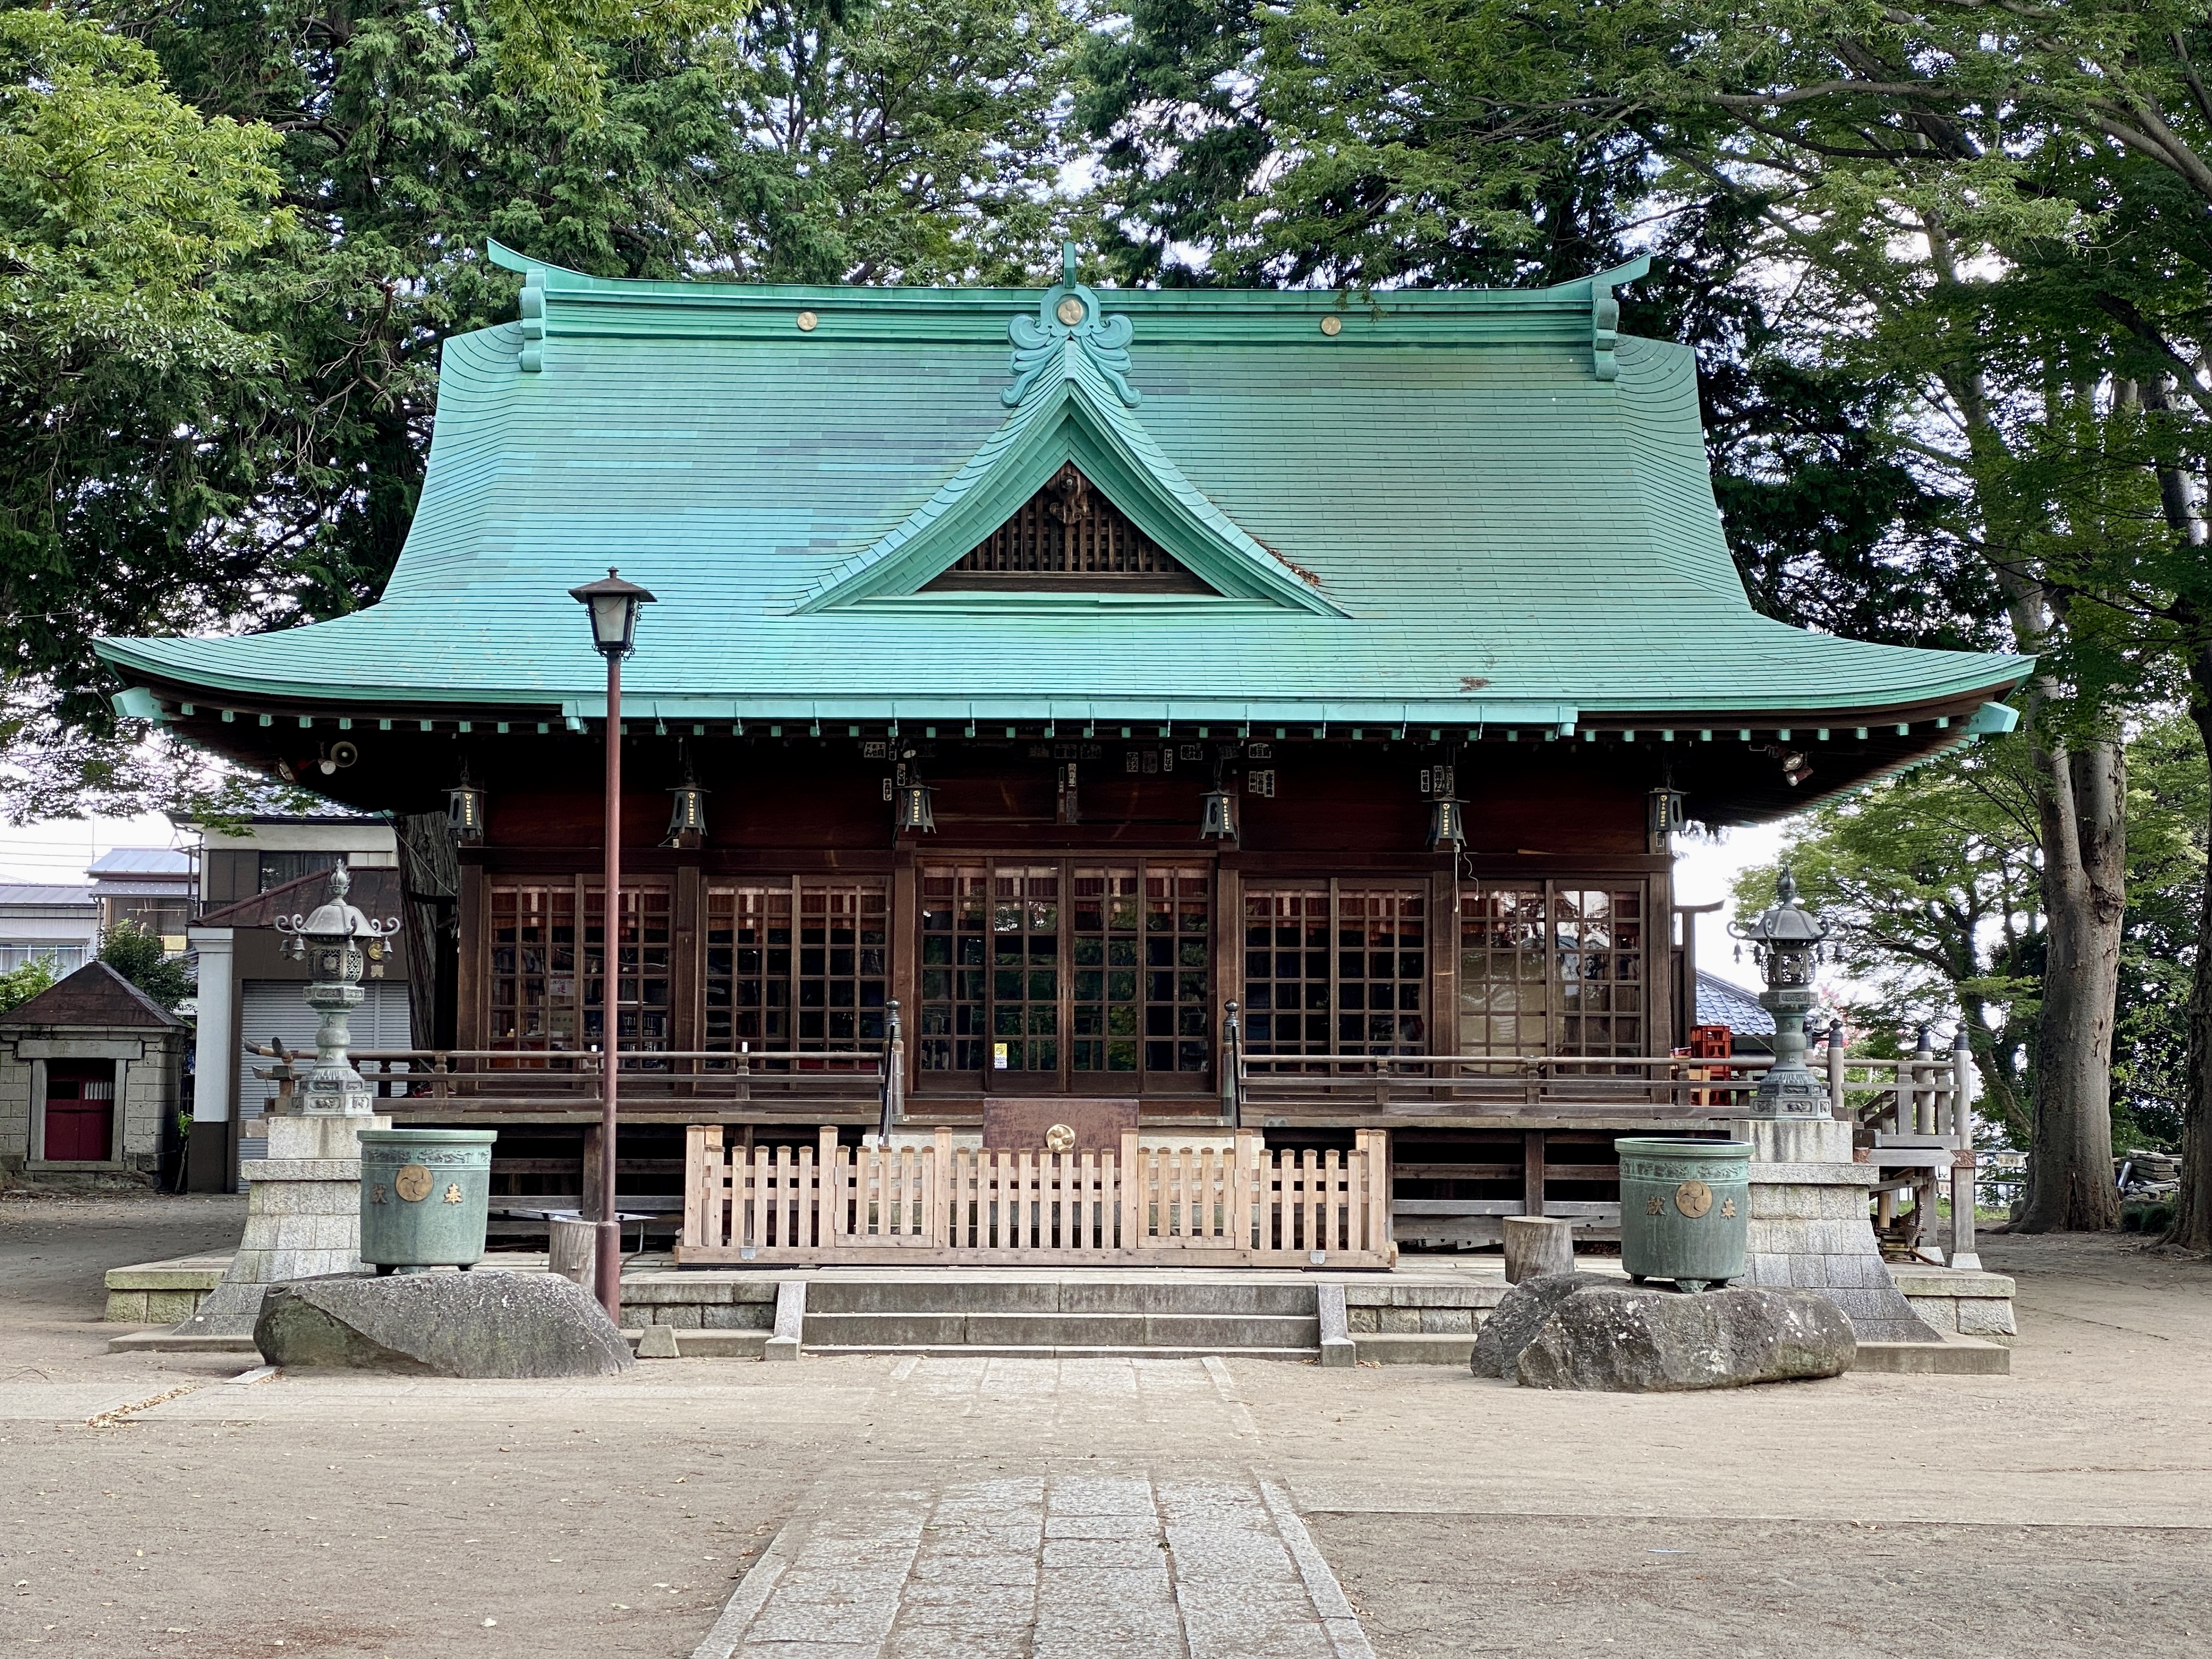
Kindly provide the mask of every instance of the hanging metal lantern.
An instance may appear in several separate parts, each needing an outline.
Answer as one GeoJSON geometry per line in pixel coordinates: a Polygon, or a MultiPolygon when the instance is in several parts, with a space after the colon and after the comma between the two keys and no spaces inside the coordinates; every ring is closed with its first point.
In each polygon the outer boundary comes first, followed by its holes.
{"type": "Polygon", "coordinates": [[[1466,845],[1464,804],[1456,794],[1456,748],[1453,749],[1450,760],[1420,769],[1419,787],[1431,804],[1425,846],[1430,852],[1447,849],[1455,854],[1466,845]]]}
{"type": "Polygon", "coordinates": [[[1647,823],[1647,850],[1653,854],[1662,854],[1670,850],[1670,837],[1686,827],[1683,794],[1670,786],[1662,786],[1651,789],[1648,797],[1647,823]]]}
{"type": "Polygon", "coordinates": [[[1455,853],[1465,846],[1464,803],[1455,798],[1446,797],[1433,799],[1431,804],[1426,846],[1431,852],[1448,848],[1455,853]]]}
{"type": "Polygon", "coordinates": [[[708,792],[698,785],[687,744],[678,742],[678,751],[684,781],[672,789],[672,815],[666,836],[661,844],[665,848],[695,849],[703,846],[707,831],[703,799],[708,792]]]}
{"type": "Polygon", "coordinates": [[[486,790],[471,782],[465,768],[460,782],[448,791],[448,830],[456,844],[474,845],[482,843],[486,831],[486,790]]]}
{"type": "Polygon", "coordinates": [[[667,835],[662,844],[665,848],[696,848],[702,846],[707,834],[703,800],[708,792],[688,776],[685,781],[672,789],[672,808],[667,835]]]}
{"type": "Polygon", "coordinates": [[[1236,797],[1226,787],[1223,766],[1216,764],[1213,787],[1205,795],[1200,830],[1201,839],[1236,840],[1239,834],[1236,812],[1236,797]]]}
{"type": "Polygon", "coordinates": [[[910,780],[897,786],[895,790],[895,830],[897,834],[917,833],[934,833],[935,828],[931,800],[932,792],[930,786],[910,780]]]}

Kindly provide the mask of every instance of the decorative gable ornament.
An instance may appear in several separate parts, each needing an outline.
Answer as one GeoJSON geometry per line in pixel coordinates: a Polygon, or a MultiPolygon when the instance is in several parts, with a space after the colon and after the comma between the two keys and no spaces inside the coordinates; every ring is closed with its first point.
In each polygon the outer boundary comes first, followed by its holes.
{"type": "Polygon", "coordinates": [[[1026,395],[1051,374],[1060,359],[1071,352],[1080,352],[1107,381],[1125,406],[1133,409],[1142,402],[1141,395],[1126,379],[1133,363],[1128,350],[1134,328],[1127,316],[1104,317],[1096,292],[1076,281],[1077,252],[1073,241],[1062,244],[1062,283],[1042,295],[1035,319],[1019,314],[1009,321],[1008,334],[1014,349],[1009,364],[1016,383],[1002,391],[1001,400],[1008,408],[1018,407],[1026,395]]]}

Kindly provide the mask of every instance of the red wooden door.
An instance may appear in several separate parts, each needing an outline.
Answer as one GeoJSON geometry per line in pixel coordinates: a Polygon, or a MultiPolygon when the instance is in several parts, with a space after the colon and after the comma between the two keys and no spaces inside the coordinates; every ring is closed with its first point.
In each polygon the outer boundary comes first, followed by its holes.
{"type": "Polygon", "coordinates": [[[51,1161],[106,1161],[111,1158],[114,1121],[115,1064],[112,1060],[54,1060],[47,1061],[44,1158],[51,1161]]]}

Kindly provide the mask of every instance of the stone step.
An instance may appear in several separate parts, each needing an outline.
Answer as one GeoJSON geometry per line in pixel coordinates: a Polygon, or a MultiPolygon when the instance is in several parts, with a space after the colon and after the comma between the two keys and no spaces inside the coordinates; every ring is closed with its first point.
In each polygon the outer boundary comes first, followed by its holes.
{"type": "Polygon", "coordinates": [[[1186,1359],[1214,1357],[1316,1363],[1321,1356],[1318,1347],[1243,1347],[1207,1345],[1194,1346],[1124,1346],[943,1345],[817,1346],[811,1344],[805,1350],[809,1357],[832,1355],[912,1355],[936,1358],[1077,1358],[1186,1359]]]}
{"type": "Polygon", "coordinates": [[[1425,1333],[1361,1333],[1353,1334],[1356,1358],[1360,1363],[1450,1366],[1463,1370],[1468,1368],[1475,1340],[1472,1334],[1425,1333]]]}
{"type": "Polygon", "coordinates": [[[829,1313],[817,1311],[810,1286],[803,1343],[808,1352],[840,1348],[882,1350],[969,1346],[1000,1348],[1174,1348],[1207,1352],[1253,1348],[1316,1348],[1320,1340],[1318,1316],[1231,1313],[981,1313],[929,1311],[829,1313]]]}
{"type": "Polygon", "coordinates": [[[1311,1280],[1244,1282],[1133,1278],[1108,1280],[1019,1279],[845,1279],[826,1276],[808,1280],[809,1313],[853,1314],[884,1312],[1140,1315],[1157,1314],[1314,1316],[1316,1290],[1311,1280]]]}

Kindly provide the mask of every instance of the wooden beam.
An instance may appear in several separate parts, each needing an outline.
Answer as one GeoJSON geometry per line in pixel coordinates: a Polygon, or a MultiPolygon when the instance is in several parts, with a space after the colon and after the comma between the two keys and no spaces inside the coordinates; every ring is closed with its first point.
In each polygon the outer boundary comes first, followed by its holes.
{"type": "Polygon", "coordinates": [[[1528,1130],[1523,1136],[1524,1157],[1522,1170],[1524,1214],[1532,1218],[1545,1215],[1546,1158],[1546,1136],[1542,1130],[1528,1130]]]}

